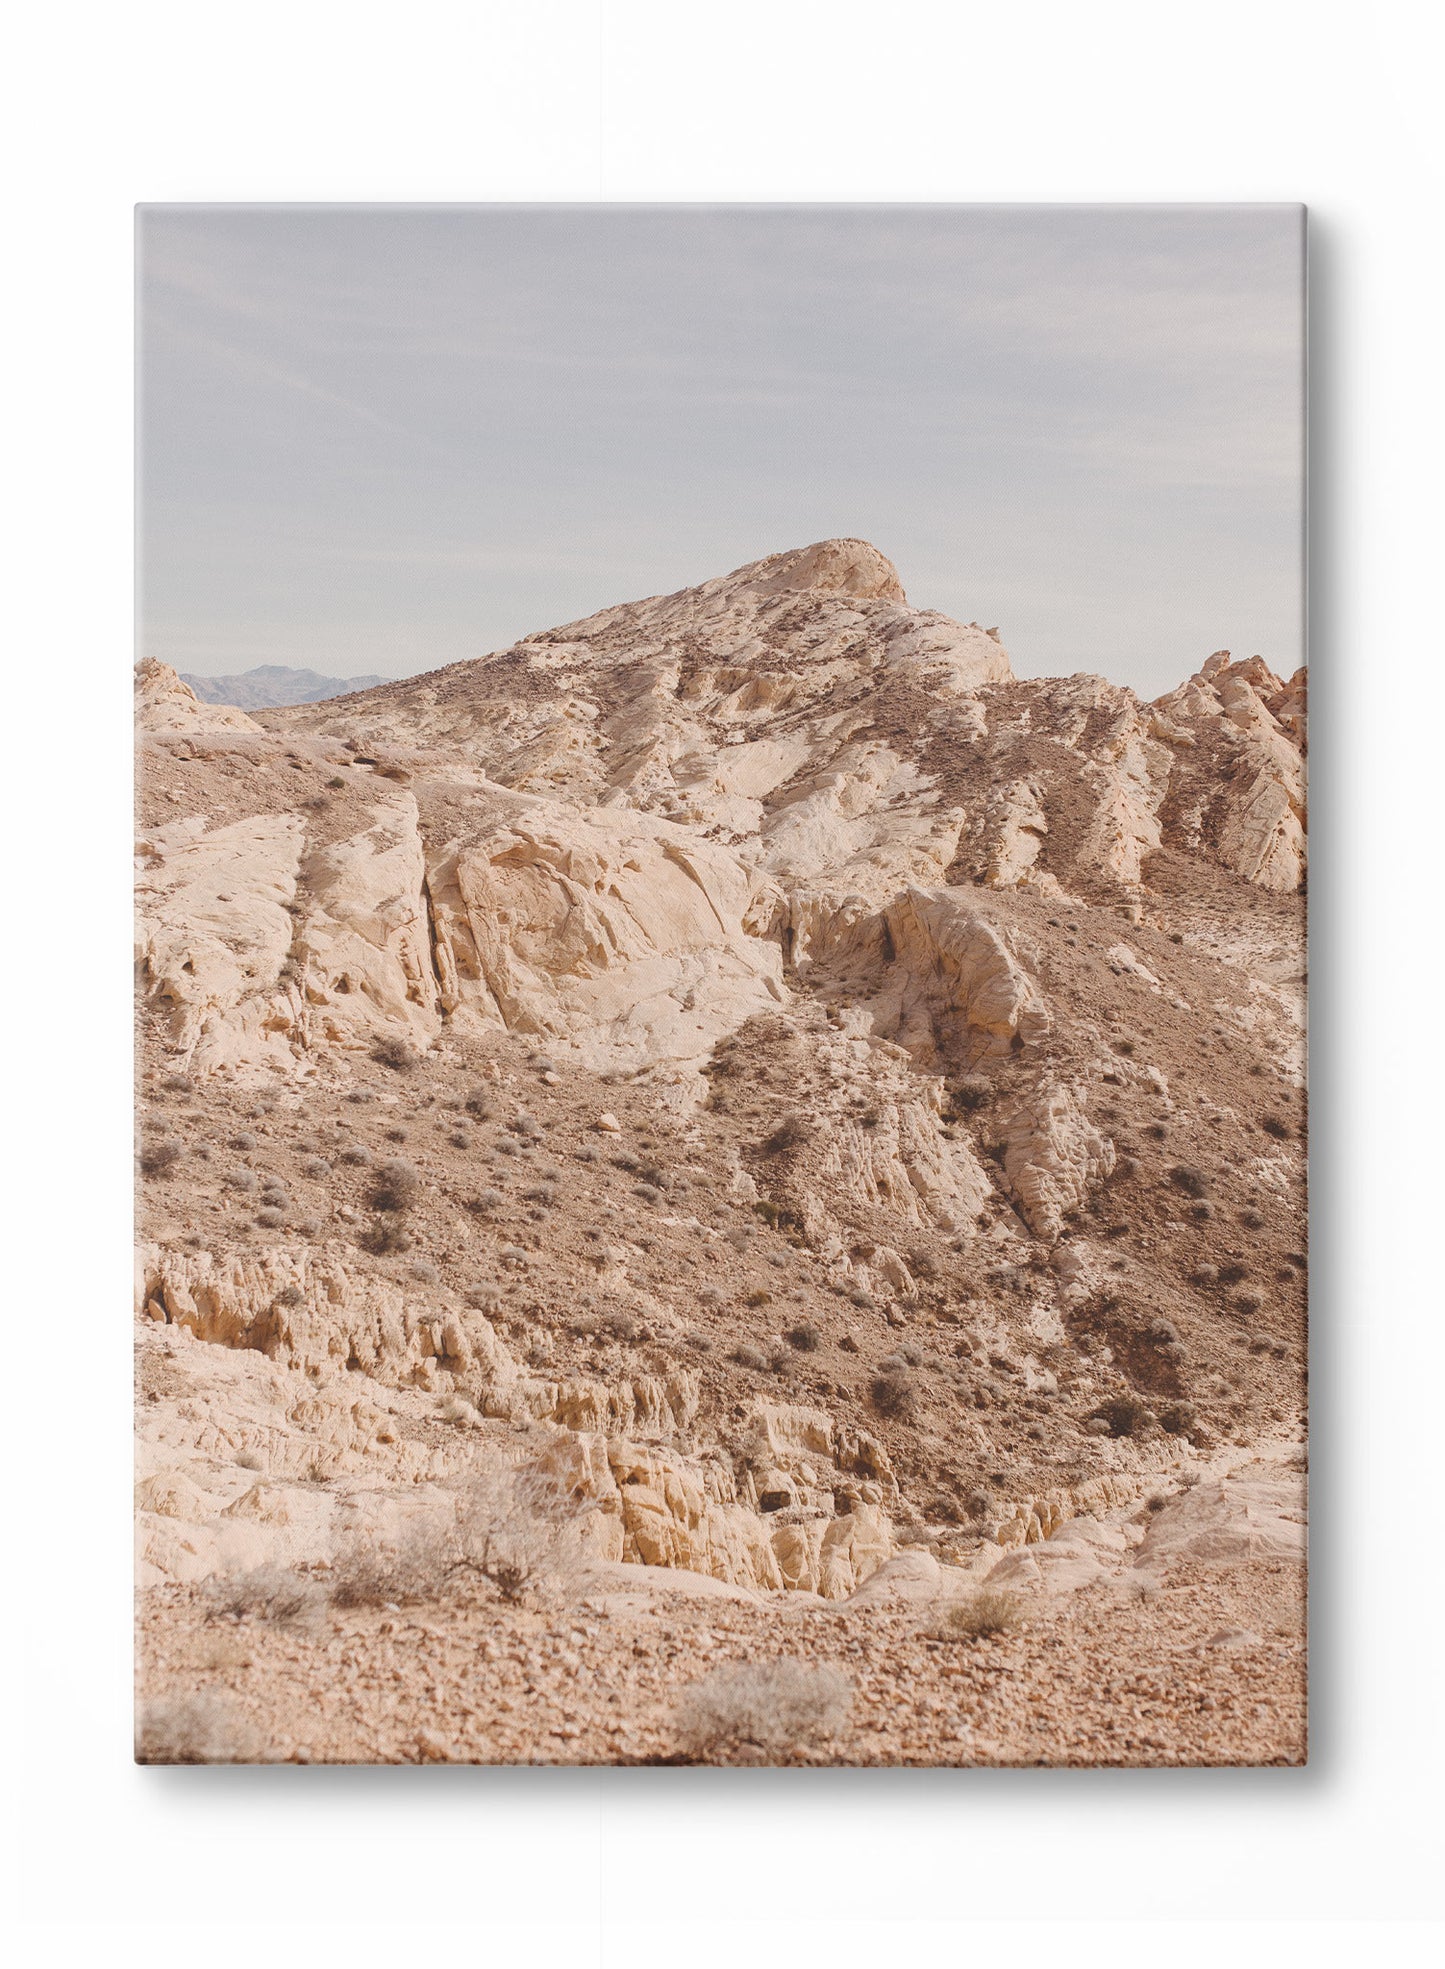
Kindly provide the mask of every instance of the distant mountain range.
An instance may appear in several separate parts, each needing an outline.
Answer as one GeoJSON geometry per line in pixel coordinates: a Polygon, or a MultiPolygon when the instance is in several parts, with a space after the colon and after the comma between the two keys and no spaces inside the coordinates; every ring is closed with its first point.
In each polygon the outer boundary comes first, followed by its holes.
{"type": "Polygon", "coordinates": [[[326,676],[310,670],[265,664],[240,675],[206,677],[182,672],[182,678],[203,702],[234,706],[245,710],[294,705],[320,701],[363,690],[391,681],[382,675],[370,674],[347,678],[326,676]]]}

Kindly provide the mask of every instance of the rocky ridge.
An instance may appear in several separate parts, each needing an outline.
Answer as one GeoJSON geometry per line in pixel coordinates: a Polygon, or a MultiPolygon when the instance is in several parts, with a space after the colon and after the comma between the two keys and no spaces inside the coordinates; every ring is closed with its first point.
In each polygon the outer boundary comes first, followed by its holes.
{"type": "Polygon", "coordinates": [[[550,1470],[577,1505],[573,1536],[590,1564],[703,1575],[739,1591],[851,1606],[900,1554],[929,1558],[945,1593],[1058,1543],[1069,1524],[1107,1523],[1235,1448],[1297,1436],[1304,1422],[1302,942],[1304,683],[1220,653],[1155,705],[1096,677],[1017,681],[997,633],[910,608],[893,566],[865,542],[831,541],[528,638],[508,651],[329,702],[255,714],[204,704],[162,665],[141,665],[138,919],[143,1071],[141,1577],[149,1593],[204,1592],[206,1580],[274,1560],[325,1571],[346,1531],[445,1496],[479,1457],[550,1470]]]}

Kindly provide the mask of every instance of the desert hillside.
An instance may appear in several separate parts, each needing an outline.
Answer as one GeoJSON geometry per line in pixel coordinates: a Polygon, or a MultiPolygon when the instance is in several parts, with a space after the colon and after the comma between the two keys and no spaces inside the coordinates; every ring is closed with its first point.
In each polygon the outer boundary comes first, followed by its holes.
{"type": "Polygon", "coordinates": [[[1303,1753],[1305,681],[1220,651],[1154,704],[1094,675],[1016,680],[1000,632],[911,607],[892,563],[864,541],[831,540],[529,637],[509,650],[334,700],[254,711],[205,703],[162,664],[138,669],[141,1244],[137,1284],[141,1674],[150,1756],[592,1761],[751,1756],[842,1762],[1298,1762],[1303,1753]],[[702,1714],[742,1663],[813,1673],[792,1727],[702,1714]]]}

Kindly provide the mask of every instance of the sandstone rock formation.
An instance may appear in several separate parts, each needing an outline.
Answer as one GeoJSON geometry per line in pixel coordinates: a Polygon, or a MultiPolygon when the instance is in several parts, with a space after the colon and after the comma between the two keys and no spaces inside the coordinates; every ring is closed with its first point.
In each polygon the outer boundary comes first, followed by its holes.
{"type": "MultiPolygon", "coordinates": [[[[1112,1520],[1227,1448],[1297,1431],[1303,1415],[1302,945],[1304,682],[1220,655],[1152,706],[1099,677],[1015,680],[997,633],[910,607],[893,566],[867,543],[839,539],[759,561],[697,588],[610,609],[474,661],[325,702],[256,712],[204,704],[164,665],[140,666],[137,948],[142,1020],[141,1580],[158,1595],[270,1564],[326,1570],[358,1535],[385,1540],[441,1513],[484,1465],[544,1474],[570,1498],[580,1549],[612,1579],[665,1568],[741,1594],[884,1610],[978,1580],[1012,1553],[1053,1548],[1025,1582],[1108,1571],[1112,1520]]],[[[1149,1535],[1171,1565],[1222,1554],[1199,1501],[1149,1535]]],[[[1275,1529],[1231,1551],[1275,1552],[1275,1529]]]]}

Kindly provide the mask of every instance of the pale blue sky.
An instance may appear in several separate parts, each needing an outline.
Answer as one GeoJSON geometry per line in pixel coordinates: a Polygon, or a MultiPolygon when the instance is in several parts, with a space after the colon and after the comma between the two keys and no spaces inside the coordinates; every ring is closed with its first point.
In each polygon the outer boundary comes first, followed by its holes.
{"type": "Polygon", "coordinates": [[[897,563],[911,601],[1000,628],[1021,675],[1093,670],[1155,695],[1222,646],[1290,671],[1301,658],[1302,216],[1298,207],[148,208],[141,212],[141,649],[185,670],[218,675],[273,661],[339,675],[431,669],[620,601],[689,585],[771,552],[837,534],[867,537],[897,563]]]}

